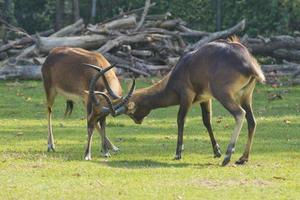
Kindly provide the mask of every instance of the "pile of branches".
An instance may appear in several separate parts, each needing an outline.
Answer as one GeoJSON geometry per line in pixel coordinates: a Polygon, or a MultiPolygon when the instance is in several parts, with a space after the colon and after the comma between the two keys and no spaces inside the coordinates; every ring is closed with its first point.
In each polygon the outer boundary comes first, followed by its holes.
{"type": "Polygon", "coordinates": [[[299,65],[300,57],[300,37],[294,37],[287,35],[276,36],[268,38],[261,37],[255,38],[248,38],[246,34],[242,39],[243,44],[248,47],[249,50],[255,55],[272,58],[276,60],[276,64],[262,65],[262,68],[266,75],[268,83],[275,84],[281,83],[280,82],[281,77],[288,77],[289,79],[285,82],[289,84],[300,84],[300,63],[299,65]]]}
{"type": "MultiPolygon", "coordinates": [[[[29,36],[25,31],[5,23],[25,36],[1,45],[0,46],[0,60],[4,60],[2,65],[5,67],[0,68],[0,79],[20,78],[21,79],[41,79],[40,68],[46,57],[53,48],[62,46],[77,47],[101,53],[113,64],[117,66],[117,74],[124,76],[149,76],[165,74],[170,71],[184,53],[198,48],[207,43],[218,39],[225,38],[243,31],[245,27],[245,20],[243,20],[232,27],[222,31],[212,33],[203,31],[194,30],[187,27],[187,23],[180,19],[173,18],[171,13],[167,13],[159,15],[152,15],[148,14],[149,9],[156,5],[149,0],[146,0],[144,7],[132,10],[96,24],[91,24],[85,25],[82,19],[56,32],[49,30],[29,36]]],[[[289,36],[279,36],[271,39],[242,37],[242,41],[255,55],[271,56],[277,59],[283,59],[291,61],[300,61],[300,55],[297,50],[300,46],[300,39],[289,36]]],[[[294,63],[287,63],[283,64],[294,67],[285,67],[282,72],[282,67],[276,66],[263,66],[264,71],[271,75],[268,80],[272,82],[276,81],[278,76],[282,74],[286,75],[291,72],[296,78],[299,69],[299,65],[294,63]]]]}

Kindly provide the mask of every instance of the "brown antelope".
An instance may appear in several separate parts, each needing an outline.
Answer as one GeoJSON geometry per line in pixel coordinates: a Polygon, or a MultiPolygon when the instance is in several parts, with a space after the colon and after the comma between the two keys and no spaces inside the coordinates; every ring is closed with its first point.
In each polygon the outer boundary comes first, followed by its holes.
{"type": "MultiPolygon", "coordinates": [[[[42,67],[42,74],[47,101],[48,119],[48,151],[55,150],[54,140],[51,121],[52,107],[57,94],[61,94],[67,98],[67,105],[65,115],[70,115],[73,108],[73,101],[82,100],[87,109],[88,140],[85,153],[85,160],[91,160],[91,145],[93,132],[95,125],[100,134],[102,142],[102,152],[106,157],[110,156],[108,149],[118,152],[118,148],[110,141],[105,132],[106,120],[106,116],[110,113],[99,105],[107,104],[105,100],[88,95],[85,91],[91,88],[101,91],[107,91],[112,99],[121,99],[122,89],[119,81],[114,71],[110,70],[112,67],[108,61],[100,54],[87,51],[83,49],[77,48],[59,47],[61,48],[56,48],[51,51],[42,67]],[[102,75],[102,79],[98,81],[98,80],[102,75]],[[101,66],[101,68],[95,66],[101,66]]],[[[130,96],[129,93],[120,106],[124,105],[130,96]]],[[[134,83],[131,90],[132,94],[134,87],[134,83]]]]}
{"type": "MultiPolygon", "coordinates": [[[[256,127],[256,124],[252,109],[252,94],[257,81],[264,82],[265,78],[256,60],[249,52],[236,38],[229,41],[218,41],[209,43],[194,51],[188,53],[182,57],[174,68],[167,76],[157,83],[147,88],[137,90],[132,96],[128,104],[125,106],[126,112],[137,124],[141,124],[144,118],[153,109],[175,105],[180,105],[177,118],[178,130],[178,138],[175,159],[181,159],[181,155],[183,144],[183,134],[186,115],[189,109],[193,103],[199,103],[202,110],[202,119],[210,137],[215,157],[221,157],[220,148],[214,137],[211,124],[212,108],[212,98],[217,99],[233,116],[235,120],[235,126],[222,165],[228,164],[235,147],[245,116],[248,124],[248,140],[243,154],[236,163],[241,164],[245,163],[248,159],[256,127]]],[[[110,102],[111,110],[116,109],[110,102]]]]}

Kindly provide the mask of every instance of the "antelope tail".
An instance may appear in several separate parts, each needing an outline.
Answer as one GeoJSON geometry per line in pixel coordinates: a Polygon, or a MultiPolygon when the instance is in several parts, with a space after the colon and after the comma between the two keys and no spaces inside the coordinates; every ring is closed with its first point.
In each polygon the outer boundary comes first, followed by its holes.
{"type": "Polygon", "coordinates": [[[66,117],[71,115],[71,114],[73,110],[73,101],[69,100],[67,100],[66,103],[66,108],[64,116],[66,117]]]}
{"type": "Polygon", "coordinates": [[[265,83],[266,79],[260,65],[258,63],[255,58],[252,57],[252,60],[251,65],[252,71],[256,80],[261,83],[265,83]]]}

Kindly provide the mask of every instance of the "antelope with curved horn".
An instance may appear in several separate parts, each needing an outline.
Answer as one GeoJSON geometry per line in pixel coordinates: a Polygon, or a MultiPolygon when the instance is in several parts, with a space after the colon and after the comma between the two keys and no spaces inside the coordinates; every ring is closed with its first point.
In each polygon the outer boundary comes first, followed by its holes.
{"type": "MultiPolygon", "coordinates": [[[[202,120],[209,134],[215,157],[221,157],[221,152],[219,146],[214,136],[211,123],[212,111],[212,99],[215,98],[231,113],[235,120],[235,126],[222,165],[228,165],[234,150],[245,116],[248,124],[248,138],[244,153],[236,163],[243,164],[248,161],[250,151],[256,127],[256,123],[252,109],[252,94],[257,81],[264,82],[265,78],[258,63],[251,55],[245,46],[242,45],[236,38],[227,41],[223,40],[209,43],[194,51],[188,53],[182,57],[174,68],[167,76],[157,83],[147,88],[137,90],[132,96],[129,102],[126,106],[126,112],[136,123],[141,124],[145,116],[149,114],[152,109],[170,106],[179,104],[179,111],[177,116],[178,134],[177,145],[175,159],[181,159],[181,154],[183,146],[183,134],[186,115],[193,103],[199,103],[202,111],[202,120]]],[[[116,109],[111,106],[111,110],[116,109]]]]}
{"type": "Polygon", "coordinates": [[[113,66],[100,54],[84,50],[85,49],[77,48],[60,47],[54,49],[51,51],[42,67],[42,74],[45,92],[46,93],[48,117],[48,151],[54,151],[55,149],[51,118],[52,114],[52,108],[56,95],[60,94],[66,97],[67,101],[67,105],[65,115],[69,115],[72,113],[73,105],[73,101],[82,100],[87,109],[88,140],[85,152],[85,160],[91,160],[91,144],[94,127],[96,127],[100,134],[102,143],[102,154],[107,157],[110,155],[108,150],[118,151],[118,149],[109,139],[106,135],[105,129],[106,125],[106,116],[111,113],[101,105],[106,105],[106,101],[102,98],[96,97],[93,92],[95,90],[102,91],[107,97],[106,92],[111,98],[120,100],[121,102],[120,106],[125,105],[134,89],[134,83],[128,95],[122,99],[122,89],[119,81],[114,71],[110,70],[113,66]],[[91,91],[90,95],[86,94],[86,90],[91,91]],[[98,81],[101,76],[103,78],[98,81]]]}

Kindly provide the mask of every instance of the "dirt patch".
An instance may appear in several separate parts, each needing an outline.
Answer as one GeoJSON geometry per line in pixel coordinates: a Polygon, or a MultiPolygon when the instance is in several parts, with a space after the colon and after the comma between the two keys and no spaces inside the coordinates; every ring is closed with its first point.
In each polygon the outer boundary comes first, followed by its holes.
{"type": "Polygon", "coordinates": [[[32,165],[31,165],[28,167],[35,168],[44,168],[47,166],[45,164],[37,163],[32,165]]]}

